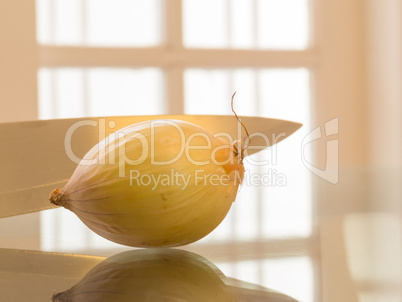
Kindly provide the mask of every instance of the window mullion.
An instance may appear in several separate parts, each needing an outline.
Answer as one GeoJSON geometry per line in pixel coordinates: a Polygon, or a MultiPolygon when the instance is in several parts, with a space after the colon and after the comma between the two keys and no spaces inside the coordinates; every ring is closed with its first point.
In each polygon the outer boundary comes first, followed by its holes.
{"type": "Polygon", "coordinates": [[[184,93],[183,68],[169,67],[165,69],[165,87],[167,104],[166,109],[167,114],[184,114],[184,93]]]}
{"type": "MultiPolygon", "coordinates": [[[[166,24],[165,43],[166,50],[169,54],[169,57],[177,57],[177,54],[183,52],[182,33],[182,0],[165,0],[165,20],[166,24]]],[[[182,114],[184,111],[184,69],[181,64],[169,64],[165,68],[165,74],[166,82],[165,86],[167,106],[167,113],[174,114],[182,114]]]]}
{"type": "Polygon", "coordinates": [[[171,66],[178,67],[237,67],[283,67],[287,68],[298,67],[304,67],[311,68],[317,65],[318,61],[318,53],[316,49],[296,51],[281,50],[271,50],[267,51],[255,50],[221,49],[187,49],[183,48],[173,50],[166,47],[140,48],[85,47],[57,46],[41,45],[39,61],[41,66],[85,66],[89,67],[94,66],[152,66],[166,68],[171,66]]]}
{"type": "Polygon", "coordinates": [[[166,26],[165,35],[165,45],[170,51],[174,51],[179,50],[183,48],[182,37],[182,5],[181,0],[165,0],[164,10],[165,14],[165,18],[164,18],[166,26]]]}

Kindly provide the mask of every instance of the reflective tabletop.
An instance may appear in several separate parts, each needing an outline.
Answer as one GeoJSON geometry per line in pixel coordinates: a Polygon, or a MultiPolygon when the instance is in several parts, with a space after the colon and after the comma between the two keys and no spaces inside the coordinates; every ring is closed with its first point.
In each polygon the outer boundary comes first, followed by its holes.
{"type": "Polygon", "coordinates": [[[402,238],[401,234],[402,168],[347,167],[339,170],[339,181],[334,184],[311,174],[311,189],[297,196],[288,194],[293,182],[297,182],[301,174],[295,171],[287,173],[288,186],[284,188],[269,186],[263,189],[245,184],[225,220],[209,235],[195,243],[173,249],[136,249],[112,243],[92,233],[70,212],[61,208],[0,219],[0,301],[52,301],[84,301],[170,301],[302,301],[306,302],[335,301],[377,301],[402,302],[402,238]]]}

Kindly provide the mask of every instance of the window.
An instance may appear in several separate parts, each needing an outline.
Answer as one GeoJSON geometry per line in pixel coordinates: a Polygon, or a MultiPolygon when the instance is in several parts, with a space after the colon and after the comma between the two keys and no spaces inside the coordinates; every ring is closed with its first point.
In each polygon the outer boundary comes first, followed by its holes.
{"type": "MultiPolygon", "coordinates": [[[[293,120],[304,123],[304,128],[287,140],[257,156],[270,162],[268,166],[255,166],[246,161],[247,174],[266,174],[272,183],[257,188],[246,180],[228,216],[216,230],[196,244],[200,246],[210,245],[221,246],[257,240],[263,245],[275,242],[301,242],[301,246],[313,236],[311,212],[311,176],[303,166],[300,157],[301,140],[310,128],[312,96],[312,61],[310,28],[309,23],[311,12],[308,0],[239,0],[199,1],[191,0],[153,1],[105,0],[37,0],[37,37],[40,44],[41,64],[38,74],[39,114],[40,119],[111,115],[165,114],[230,114],[230,96],[237,90],[235,107],[239,115],[261,116],[293,120]],[[274,180],[280,176],[285,178],[285,186],[277,185],[274,180]]],[[[94,253],[104,250],[107,254],[122,248],[93,234],[71,213],[59,209],[42,213],[42,248],[46,250],[75,251],[94,253]],[[61,241],[54,238],[63,233],[61,241]]],[[[307,283],[299,293],[291,293],[305,301],[312,301],[311,262],[306,258],[282,260],[299,263],[307,283]]],[[[230,263],[224,262],[221,268],[234,269],[232,276],[242,279],[241,272],[254,269],[259,262],[252,260],[237,264],[242,269],[230,268],[230,263]]],[[[283,284],[268,275],[260,274],[257,283],[282,290],[283,284]]],[[[266,260],[261,266],[270,268],[276,264],[266,260]]]]}

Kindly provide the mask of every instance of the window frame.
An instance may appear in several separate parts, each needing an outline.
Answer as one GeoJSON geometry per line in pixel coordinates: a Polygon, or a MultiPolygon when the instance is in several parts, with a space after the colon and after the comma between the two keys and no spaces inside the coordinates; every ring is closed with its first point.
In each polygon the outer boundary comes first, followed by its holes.
{"type": "MultiPolygon", "coordinates": [[[[177,0],[162,1],[164,10],[162,17],[165,28],[161,46],[143,48],[139,47],[95,47],[39,45],[39,67],[129,67],[136,68],[145,66],[160,68],[165,75],[167,114],[184,114],[184,69],[189,68],[225,68],[248,67],[268,68],[273,67],[292,68],[305,67],[311,70],[317,65],[318,54],[312,42],[315,38],[313,29],[310,34],[310,46],[305,50],[260,50],[228,49],[213,49],[187,48],[183,46],[182,27],[182,0],[177,0]]],[[[310,26],[313,22],[314,13],[310,13],[310,26]]]]}

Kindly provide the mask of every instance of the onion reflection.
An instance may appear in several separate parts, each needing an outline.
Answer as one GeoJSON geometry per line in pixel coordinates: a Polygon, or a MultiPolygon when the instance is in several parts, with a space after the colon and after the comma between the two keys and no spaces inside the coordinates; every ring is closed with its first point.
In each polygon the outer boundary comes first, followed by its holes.
{"type": "Polygon", "coordinates": [[[225,276],[209,261],[196,254],[180,250],[170,249],[146,249],[124,252],[108,258],[100,263],[85,275],[81,281],[70,289],[64,292],[56,294],[51,299],[55,302],[63,302],[72,301],[76,302],[133,301],[237,301],[225,276]]]}
{"type": "Polygon", "coordinates": [[[267,290],[258,290],[249,287],[243,288],[238,284],[232,285],[233,279],[227,278],[216,266],[206,259],[194,253],[175,249],[140,249],[121,253],[105,259],[86,274],[81,281],[66,291],[53,295],[52,302],[106,302],[114,301],[118,302],[133,301],[198,301],[202,302],[209,301],[269,301],[273,302],[296,301],[287,296],[267,290]]]}

